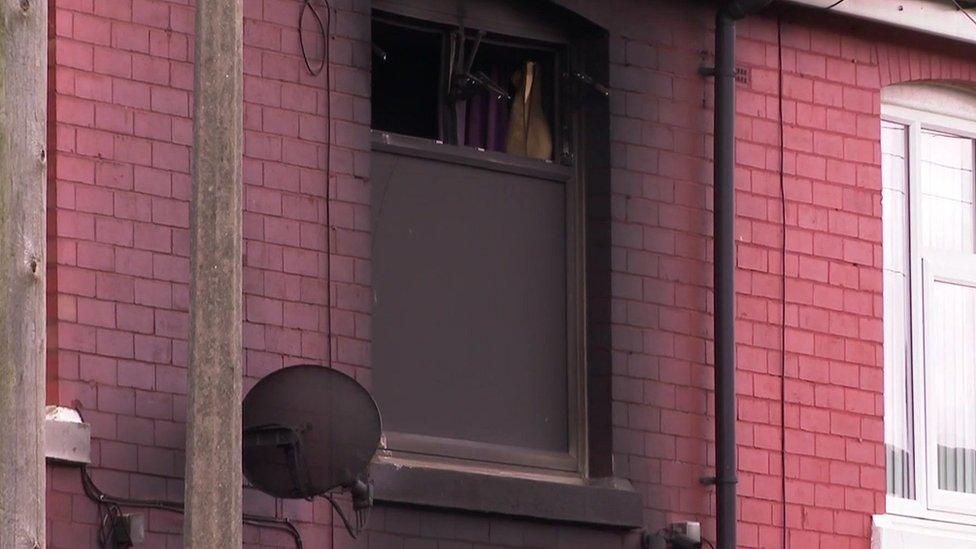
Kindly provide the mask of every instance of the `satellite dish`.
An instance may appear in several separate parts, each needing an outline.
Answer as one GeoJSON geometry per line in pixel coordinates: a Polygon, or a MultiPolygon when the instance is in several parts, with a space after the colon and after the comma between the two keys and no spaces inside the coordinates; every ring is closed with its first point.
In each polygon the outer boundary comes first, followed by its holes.
{"type": "Polygon", "coordinates": [[[306,364],[283,368],[261,379],[248,393],[243,402],[243,471],[246,478],[261,491],[280,498],[314,498],[340,487],[354,491],[365,490],[365,472],[379,445],[381,432],[381,421],[378,409],[371,395],[351,377],[331,368],[306,364]]]}

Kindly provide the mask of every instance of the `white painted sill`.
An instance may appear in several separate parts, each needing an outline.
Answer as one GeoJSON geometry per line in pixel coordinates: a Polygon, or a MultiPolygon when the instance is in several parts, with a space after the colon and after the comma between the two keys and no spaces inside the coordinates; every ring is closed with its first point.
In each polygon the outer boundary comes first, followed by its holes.
{"type": "Polygon", "coordinates": [[[91,460],[91,433],[90,426],[82,421],[80,414],[75,410],[63,407],[48,405],[46,409],[46,415],[44,429],[44,445],[46,458],[54,462],[79,465],[89,464],[91,460]]]}
{"type": "Polygon", "coordinates": [[[910,549],[943,547],[957,549],[976,549],[976,525],[968,525],[942,521],[886,514],[873,516],[872,537],[872,549],[910,549]]]}

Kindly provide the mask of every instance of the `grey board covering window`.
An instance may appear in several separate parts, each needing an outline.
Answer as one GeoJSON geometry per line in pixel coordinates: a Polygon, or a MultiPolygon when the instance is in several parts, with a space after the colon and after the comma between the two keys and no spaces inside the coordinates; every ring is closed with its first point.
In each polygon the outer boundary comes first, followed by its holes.
{"type": "MultiPolygon", "coordinates": [[[[516,37],[490,31],[486,36],[487,56],[498,54],[502,67],[517,65],[521,51],[545,64],[546,115],[553,132],[554,159],[544,161],[465,146],[461,140],[445,138],[445,121],[455,110],[442,86],[437,96],[436,126],[426,125],[413,114],[398,122],[395,110],[376,103],[393,100],[389,82],[408,87],[396,67],[375,68],[378,63],[395,63],[390,51],[385,62],[374,56],[372,187],[373,227],[373,390],[383,415],[388,450],[412,456],[587,473],[591,427],[609,417],[609,398],[602,410],[588,410],[587,376],[604,368],[587,369],[587,341],[607,342],[605,334],[594,335],[585,321],[588,271],[599,272],[584,261],[584,237],[589,231],[585,202],[589,152],[580,149],[586,110],[563,99],[564,87],[557,75],[563,62],[570,67],[578,56],[570,42],[535,40],[531,32],[516,37]]],[[[443,49],[435,55],[429,33],[451,28],[396,14],[373,12],[385,27],[374,35],[409,40],[413,31],[422,42],[414,45],[444,72],[443,49]]],[[[592,133],[593,151],[603,151],[605,127],[592,133]]],[[[601,425],[600,444],[609,442],[609,425],[601,425]]],[[[607,385],[597,379],[596,394],[608,396],[607,385]]],[[[478,18],[467,18],[467,29],[478,29],[478,18]]],[[[413,0],[400,5],[417,7],[425,2],[413,0]]],[[[430,76],[417,86],[430,90],[430,76]]],[[[398,50],[410,51],[413,46],[398,43],[398,50]]],[[[591,163],[604,168],[605,160],[591,163]]],[[[603,199],[594,210],[602,212],[603,199]]],[[[561,36],[550,31],[544,37],[561,36]]]]}
{"type": "Polygon", "coordinates": [[[377,397],[383,404],[388,429],[421,435],[564,453],[569,451],[568,433],[566,183],[375,150],[373,162],[373,195],[378,214],[374,229],[374,286],[376,294],[374,360],[379,369],[374,384],[377,397]]]}

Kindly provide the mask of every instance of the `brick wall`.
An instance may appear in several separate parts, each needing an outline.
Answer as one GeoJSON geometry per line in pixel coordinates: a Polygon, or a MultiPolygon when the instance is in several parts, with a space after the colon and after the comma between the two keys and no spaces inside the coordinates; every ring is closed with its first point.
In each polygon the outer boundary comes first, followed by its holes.
{"type": "MultiPolygon", "coordinates": [[[[188,205],[192,119],[193,7],[188,0],[52,0],[52,140],[49,401],[79,407],[93,427],[93,475],[103,490],[123,496],[181,499],[188,323],[188,205]]],[[[884,509],[882,402],[879,101],[881,85],[925,78],[975,79],[969,52],[933,39],[896,38],[805,12],[783,15],[786,224],[786,434],[787,522],[791,548],[863,548],[869,545],[870,515],[884,509]]],[[[697,483],[713,463],[711,380],[711,82],[697,75],[712,49],[712,9],[687,2],[616,0],[611,9],[581,0],[564,1],[611,30],[613,241],[613,370],[615,465],[640,491],[650,532],[677,518],[702,520],[710,538],[714,531],[713,491],[697,483]]],[[[322,77],[305,72],[296,29],[300,0],[245,0],[245,258],[245,389],[262,376],[285,365],[326,359],[370,386],[369,0],[333,0],[331,102],[322,77]],[[332,199],[326,228],[326,179],[332,199]],[[324,345],[331,326],[333,347],[324,345]]],[[[781,547],[783,509],[780,418],[782,229],[779,178],[778,55],[775,17],[740,23],[739,64],[750,68],[751,82],[739,87],[737,177],[740,542],[743,547],[781,547]]],[[[374,509],[369,531],[354,543],[334,524],[327,503],[283,502],[248,492],[246,509],[298,519],[308,547],[313,547],[467,548],[474,547],[638,547],[637,535],[499,517],[384,506],[374,509]]],[[[55,548],[96,547],[97,509],[82,493],[77,469],[50,467],[48,496],[49,544],[55,548]]],[[[151,511],[147,547],[179,547],[182,522],[178,515],[151,511]]],[[[291,546],[281,533],[247,527],[247,546],[291,546]]]]}
{"type": "MultiPolygon", "coordinates": [[[[190,146],[192,142],[193,6],[186,1],[122,0],[58,0],[51,11],[57,38],[52,55],[55,110],[51,116],[57,154],[53,178],[52,293],[56,294],[56,320],[52,321],[51,401],[80,407],[93,429],[93,476],[104,490],[121,496],[182,499],[188,317],[190,146]]],[[[332,83],[333,150],[328,154],[327,116],[330,108],[323,75],[312,77],[304,70],[297,30],[300,0],[246,0],[245,4],[244,287],[245,390],[257,379],[285,365],[326,360],[326,333],[331,323],[334,364],[369,385],[369,202],[365,177],[368,166],[368,4],[333,0],[332,83]],[[331,239],[331,320],[326,311],[327,237],[331,239]],[[326,227],[327,164],[331,160],[331,233],[326,227]]],[[[52,468],[49,492],[49,539],[53,547],[95,546],[96,507],[83,497],[77,469],[52,468]]],[[[289,516],[300,521],[309,546],[322,546],[331,536],[331,509],[324,503],[283,504],[251,492],[244,507],[251,512],[289,516]]],[[[180,518],[164,513],[151,512],[147,546],[179,546],[180,518]]],[[[281,535],[247,528],[247,543],[285,544],[281,535]]]]}

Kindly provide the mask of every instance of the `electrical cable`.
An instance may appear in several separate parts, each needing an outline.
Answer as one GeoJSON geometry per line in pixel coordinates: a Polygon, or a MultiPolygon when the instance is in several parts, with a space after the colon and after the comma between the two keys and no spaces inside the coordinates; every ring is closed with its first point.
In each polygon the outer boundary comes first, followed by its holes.
{"type": "Polygon", "coordinates": [[[355,540],[362,531],[364,524],[360,519],[360,511],[356,511],[356,526],[354,527],[350,522],[347,516],[333,496],[329,494],[322,496],[329,501],[333,509],[337,513],[350,536],[355,540]]]}
{"type": "Polygon", "coordinates": [[[332,89],[331,72],[328,66],[331,62],[331,48],[333,13],[329,0],[322,0],[328,12],[328,19],[326,25],[326,32],[323,49],[323,62],[326,66],[325,74],[326,114],[325,112],[327,136],[325,169],[326,175],[325,204],[326,246],[326,316],[326,354],[329,366],[332,367],[332,304],[331,279],[332,247],[331,202],[331,164],[333,141],[333,122],[331,114],[331,97],[332,89]]]}
{"type": "Polygon", "coordinates": [[[966,11],[964,7],[956,0],[952,0],[953,4],[976,26],[976,19],[966,11]]]}
{"type": "Polygon", "coordinates": [[[831,4],[832,5],[827,6],[823,9],[829,10],[834,8],[844,2],[846,0],[838,0],[831,4]]]}
{"type": "Polygon", "coordinates": [[[333,14],[329,0],[304,0],[299,16],[298,27],[301,53],[308,72],[313,76],[317,76],[324,71],[325,77],[325,113],[327,136],[325,165],[326,179],[325,199],[326,251],[326,265],[325,269],[326,283],[326,350],[325,348],[327,365],[332,366],[332,320],[331,269],[332,236],[331,215],[331,163],[333,139],[332,133],[331,96],[332,87],[329,66],[331,55],[331,46],[333,14]],[[307,12],[311,12],[317,24],[323,40],[323,53],[322,58],[317,65],[313,65],[305,46],[303,21],[307,12]],[[320,2],[325,9],[327,17],[324,21],[314,3],[320,2]]]}
{"type": "MultiPolygon", "coordinates": [[[[304,32],[304,20],[307,12],[311,12],[318,26],[325,43],[328,44],[329,36],[326,27],[318,11],[313,4],[313,0],[304,0],[300,13],[298,22],[300,49],[306,66],[312,76],[316,76],[322,71],[326,64],[327,56],[323,55],[317,66],[313,67],[305,47],[304,32]]],[[[326,0],[325,4],[329,14],[331,23],[331,8],[326,0]]]]}
{"type": "Polygon", "coordinates": [[[702,539],[702,543],[706,544],[710,549],[715,549],[715,547],[713,543],[709,540],[708,539],[703,537],[702,539]]]}
{"type": "MultiPolygon", "coordinates": [[[[120,507],[129,507],[161,510],[185,515],[184,503],[173,501],[154,499],[142,499],[113,496],[102,491],[94,482],[86,464],[80,468],[83,489],[85,494],[101,508],[107,509],[101,520],[98,535],[100,544],[104,547],[111,547],[107,544],[111,539],[111,530],[106,535],[106,526],[110,527],[122,515],[120,507]]],[[[254,526],[280,530],[288,533],[293,537],[296,549],[303,549],[301,534],[291,521],[286,519],[244,513],[242,517],[242,522],[254,526]]]]}
{"type": "Polygon", "coordinates": [[[301,535],[296,526],[289,520],[270,517],[266,517],[251,515],[245,515],[242,521],[246,524],[260,528],[264,528],[282,531],[291,535],[295,542],[296,549],[303,549],[303,545],[301,535]]]}
{"type": "MultiPolygon", "coordinates": [[[[333,140],[332,129],[331,102],[332,83],[330,70],[333,12],[329,0],[320,0],[328,16],[324,22],[314,4],[314,0],[304,0],[299,17],[299,39],[301,46],[301,52],[307,69],[312,76],[316,76],[325,71],[325,111],[327,141],[326,146],[325,175],[325,209],[324,220],[326,228],[325,275],[326,279],[325,352],[326,363],[329,367],[333,367],[332,352],[332,285],[331,281],[332,245],[331,204],[331,164],[333,140]],[[319,28],[323,41],[323,55],[318,65],[313,67],[305,47],[303,23],[306,11],[311,11],[319,28]]],[[[362,530],[369,511],[356,510],[356,527],[352,526],[344,512],[332,496],[328,494],[324,496],[331,504],[333,511],[333,523],[337,513],[350,536],[355,539],[362,530]]],[[[332,545],[335,545],[334,527],[331,531],[332,545]]]]}
{"type": "Polygon", "coordinates": [[[783,48],[782,41],[783,27],[782,18],[778,15],[777,20],[778,87],[779,148],[779,186],[781,202],[781,220],[782,238],[781,261],[781,318],[780,343],[781,357],[780,389],[781,393],[780,412],[781,429],[780,438],[782,509],[782,548],[787,549],[788,545],[786,460],[786,340],[787,283],[786,270],[787,238],[787,211],[785,179],[785,140],[783,48]]]}

